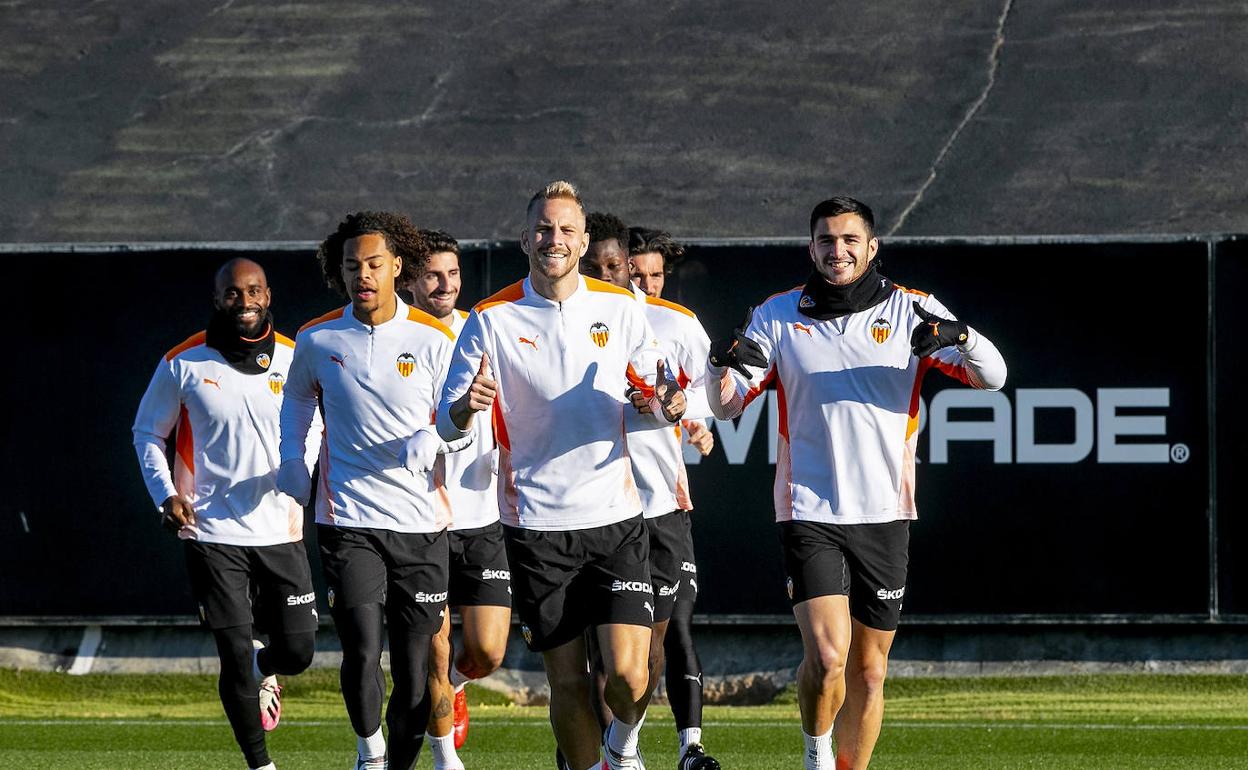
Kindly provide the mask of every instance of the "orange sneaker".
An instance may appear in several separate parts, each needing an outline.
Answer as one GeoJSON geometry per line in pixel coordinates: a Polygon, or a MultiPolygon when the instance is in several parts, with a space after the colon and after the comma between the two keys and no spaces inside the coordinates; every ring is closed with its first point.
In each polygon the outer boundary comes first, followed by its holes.
{"type": "Polygon", "coordinates": [[[469,716],[465,690],[460,688],[455,694],[453,704],[453,729],[454,745],[456,749],[461,748],[466,741],[469,725],[469,716]]]}

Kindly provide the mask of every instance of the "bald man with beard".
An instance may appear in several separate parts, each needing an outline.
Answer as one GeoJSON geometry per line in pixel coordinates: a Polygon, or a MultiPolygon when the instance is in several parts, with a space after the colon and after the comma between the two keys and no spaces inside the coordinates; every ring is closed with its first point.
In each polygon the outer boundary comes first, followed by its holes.
{"type": "MultiPolygon", "coordinates": [[[[143,476],[164,528],[183,543],[192,590],[202,623],[212,632],[221,661],[219,692],[226,715],[250,769],[265,770],[276,768],[266,751],[265,732],[276,728],[282,710],[276,674],[293,675],[304,671],[312,662],[318,621],[310,569],[302,541],[303,509],[296,501],[276,489],[280,413],[285,379],[293,357],[293,341],[276,332],[270,311],[271,293],[263,268],[254,261],[238,258],[225,263],[216,274],[213,311],[208,327],[171,349],[160,361],[140,404],[132,432],[143,476]],[[166,451],[170,438],[176,442],[172,469],[166,451]],[[268,646],[255,639],[258,629],[268,633],[268,646]]],[[[320,428],[310,433],[303,457],[310,470],[319,449],[320,428]]]]}

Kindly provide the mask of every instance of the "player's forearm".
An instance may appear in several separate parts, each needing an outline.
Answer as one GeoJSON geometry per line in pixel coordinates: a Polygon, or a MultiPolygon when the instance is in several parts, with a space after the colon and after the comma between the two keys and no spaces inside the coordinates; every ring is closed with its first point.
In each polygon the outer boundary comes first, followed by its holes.
{"type": "Polygon", "coordinates": [[[967,343],[958,348],[963,357],[968,379],[971,385],[977,388],[991,391],[1000,390],[1005,384],[1007,373],[1006,363],[999,351],[992,342],[970,327],[967,343]]]}
{"type": "Polygon", "coordinates": [[[145,485],[156,507],[159,508],[166,499],[177,494],[166,458],[166,442],[158,437],[149,435],[142,435],[136,432],[134,444],[139,461],[145,485]]]}
{"type": "Polygon", "coordinates": [[[284,396],[280,417],[280,431],[279,454],[281,462],[304,459],[308,448],[308,436],[317,408],[317,400],[289,393],[284,396]]]}
{"type": "Polygon", "coordinates": [[[709,411],[716,419],[723,420],[733,419],[741,414],[744,408],[744,396],[730,370],[726,367],[716,367],[708,363],[707,368],[706,387],[704,391],[709,411]]]}
{"type": "Polygon", "coordinates": [[[470,409],[465,399],[461,397],[453,402],[438,409],[435,421],[438,435],[444,442],[451,443],[461,440],[470,434],[474,412],[470,409]]]}

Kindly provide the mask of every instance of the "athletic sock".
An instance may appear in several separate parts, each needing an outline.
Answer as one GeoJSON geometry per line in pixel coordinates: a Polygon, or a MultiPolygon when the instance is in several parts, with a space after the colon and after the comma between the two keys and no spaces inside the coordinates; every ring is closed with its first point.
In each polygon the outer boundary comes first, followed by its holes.
{"type": "Polygon", "coordinates": [[[685,752],[690,745],[701,743],[701,735],[702,731],[700,727],[695,727],[678,730],[678,734],[680,743],[679,757],[683,758],[685,752]]]}
{"type": "Polygon", "coordinates": [[[452,665],[450,669],[449,680],[456,692],[463,689],[467,682],[471,681],[471,678],[460,672],[456,666],[452,665]]]}
{"type": "Polygon", "coordinates": [[[609,727],[606,741],[608,748],[620,755],[629,757],[637,755],[639,733],[644,720],[644,716],[635,724],[630,724],[622,721],[619,717],[615,718],[609,727]]]}
{"type": "Polygon", "coordinates": [[[380,725],[372,735],[365,737],[357,736],[357,750],[361,758],[368,759],[379,758],[385,756],[386,749],[385,740],[380,725]]]}
{"type": "Polygon", "coordinates": [[[260,767],[256,768],[252,768],[251,770],[276,770],[276,766],[273,762],[269,762],[269,763],[260,767]]]}
{"type": "Polygon", "coordinates": [[[834,759],[832,751],[832,728],[823,734],[818,736],[807,735],[803,730],[803,735],[805,743],[804,766],[805,770],[834,770],[834,759]]]}
{"type": "Polygon", "coordinates": [[[597,761],[592,765],[586,770],[600,770],[601,766],[600,761],[597,761]]]}
{"type": "Polygon", "coordinates": [[[426,740],[432,753],[433,770],[459,770],[464,767],[462,761],[458,758],[454,743],[453,733],[445,736],[436,736],[426,733],[426,740]]]}

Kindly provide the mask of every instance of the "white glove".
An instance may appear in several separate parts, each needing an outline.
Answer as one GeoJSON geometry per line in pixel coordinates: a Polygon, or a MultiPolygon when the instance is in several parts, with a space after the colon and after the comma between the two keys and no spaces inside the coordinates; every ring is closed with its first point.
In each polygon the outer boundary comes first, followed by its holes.
{"type": "Polygon", "coordinates": [[[311,477],[302,459],[291,459],[282,463],[277,472],[276,483],[277,490],[291,497],[302,506],[306,506],[310,500],[311,490],[311,477]]]}
{"type": "Polygon", "coordinates": [[[442,445],[440,438],[428,430],[419,430],[404,443],[400,458],[404,466],[413,474],[427,472],[433,469],[437,456],[442,445]]]}

